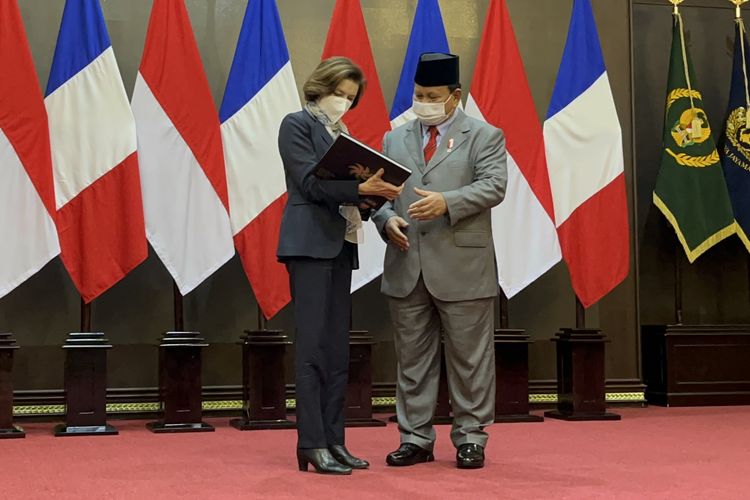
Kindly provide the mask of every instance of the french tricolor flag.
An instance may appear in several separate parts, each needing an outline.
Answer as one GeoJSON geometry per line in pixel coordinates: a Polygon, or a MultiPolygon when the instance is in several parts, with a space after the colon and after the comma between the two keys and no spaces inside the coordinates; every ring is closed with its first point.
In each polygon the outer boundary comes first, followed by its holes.
{"type": "Polygon", "coordinates": [[[0,67],[7,69],[0,80],[0,242],[0,298],[6,295],[60,253],[60,249],[54,219],[56,211],[47,116],[18,6],[15,0],[0,0],[0,67]]]}
{"type": "Polygon", "coordinates": [[[181,293],[185,295],[201,283],[235,254],[229,218],[229,203],[222,144],[218,117],[183,0],[154,0],[143,55],[132,98],[132,106],[136,121],[145,217],[148,240],[172,276],[181,293]]]}
{"type": "Polygon", "coordinates": [[[135,124],[98,0],[67,0],[65,6],[47,87],[45,102],[48,114],[57,211],[57,224],[62,252],[62,259],[83,299],[88,303],[112,286],[146,258],[147,254],[137,157],[135,124]]]}
{"type": "Polygon", "coordinates": [[[414,92],[414,78],[420,55],[426,52],[433,52],[450,53],[449,46],[438,0],[418,0],[406,53],[399,81],[390,114],[391,126],[395,128],[416,118],[412,108],[414,92]]]}
{"type": "Polygon", "coordinates": [[[572,16],[567,40],[544,127],[544,134],[554,205],[555,220],[564,259],[568,266],[574,291],[583,305],[589,308],[628,276],[630,258],[628,210],[627,206],[621,129],[605,66],[590,0],[574,0],[572,16]]]}
{"type": "Polygon", "coordinates": [[[277,262],[276,255],[281,219],[287,196],[283,166],[278,149],[278,132],[282,120],[287,114],[301,109],[298,93],[278,11],[274,0],[249,0],[220,111],[221,129],[226,164],[232,229],[235,245],[262,312],[266,318],[272,317],[290,301],[289,279],[285,267],[277,262]]]}

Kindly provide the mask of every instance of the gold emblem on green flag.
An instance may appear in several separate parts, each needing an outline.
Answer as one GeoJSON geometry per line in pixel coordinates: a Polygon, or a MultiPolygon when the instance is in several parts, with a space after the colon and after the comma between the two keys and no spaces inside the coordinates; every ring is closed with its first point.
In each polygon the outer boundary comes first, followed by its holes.
{"type": "Polygon", "coordinates": [[[703,106],[701,93],[695,89],[695,79],[684,39],[682,20],[677,7],[680,2],[670,0],[675,6],[673,35],[665,113],[662,157],[653,197],[653,201],[672,226],[690,262],[717,243],[736,232],[736,225],[720,160],[708,118],[703,106]]]}

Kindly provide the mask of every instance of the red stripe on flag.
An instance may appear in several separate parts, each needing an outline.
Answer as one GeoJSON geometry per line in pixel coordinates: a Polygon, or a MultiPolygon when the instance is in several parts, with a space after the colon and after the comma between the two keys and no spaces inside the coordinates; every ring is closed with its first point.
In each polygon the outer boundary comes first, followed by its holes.
{"type": "Polygon", "coordinates": [[[610,183],[580,205],[558,229],[562,252],[570,272],[573,289],[583,305],[588,307],[594,304],[626,278],[629,271],[630,257],[629,227],[624,173],[620,174],[610,183]]]}
{"type": "Polygon", "coordinates": [[[486,120],[491,124],[502,129],[505,134],[508,151],[515,160],[537,199],[554,222],[554,211],[541,128],[505,0],[491,0],[486,19],[470,93],[486,120]]]}
{"type": "Polygon", "coordinates": [[[335,56],[342,56],[350,58],[361,68],[367,81],[367,87],[356,108],[345,114],[344,121],[352,134],[375,149],[381,150],[384,133],[391,129],[390,122],[379,80],[363,15],[359,0],[337,0],[334,10],[322,57],[324,59],[335,56]]]}
{"type": "Polygon", "coordinates": [[[157,100],[191,150],[226,209],[229,213],[228,194],[219,120],[187,12],[183,0],[155,0],[152,9],[140,72],[157,100]]]}
{"type": "Polygon", "coordinates": [[[243,229],[234,236],[234,241],[245,271],[259,305],[265,317],[270,318],[280,311],[291,299],[288,274],[285,266],[277,261],[276,252],[279,239],[280,223],[288,195],[285,193],[269,205],[243,229]]]}
{"type": "Polygon", "coordinates": [[[0,79],[0,127],[13,147],[47,210],[54,219],[56,210],[55,205],[54,185],[47,114],[18,6],[15,1],[0,1],[0,67],[6,69],[0,79]]]}
{"type": "Polygon", "coordinates": [[[130,271],[146,259],[148,252],[145,231],[137,157],[137,153],[133,153],[120,164],[98,179],[60,209],[57,215],[63,262],[80,294],[86,302],[90,302],[115,284],[130,271]]]}

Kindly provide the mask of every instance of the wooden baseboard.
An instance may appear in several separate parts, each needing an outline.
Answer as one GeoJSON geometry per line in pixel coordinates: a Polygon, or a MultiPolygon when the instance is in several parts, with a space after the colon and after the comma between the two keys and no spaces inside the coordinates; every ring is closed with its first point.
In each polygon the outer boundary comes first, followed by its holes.
{"type": "MultiPolygon", "coordinates": [[[[158,415],[160,408],[157,388],[116,388],[107,390],[107,414],[112,417],[145,418],[153,418],[158,415]]],[[[15,418],[46,419],[65,415],[64,394],[62,390],[47,390],[45,391],[15,391],[14,396],[14,414],[15,418]]],[[[238,386],[209,386],[203,388],[203,411],[218,415],[234,413],[242,409],[242,388],[238,386]]],[[[612,380],[607,382],[607,401],[611,404],[639,405],[645,403],[643,383],[635,379],[629,380],[612,380]]],[[[529,402],[535,408],[541,409],[554,406],[557,400],[555,380],[540,380],[530,382],[529,402]]],[[[376,412],[392,412],[395,407],[395,383],[376,383],[373,387],[372,403],[376,412]]],[[[287,388],[287,410],[293,410],[295,406],[294,387],[290,384],[287,388]]]]}

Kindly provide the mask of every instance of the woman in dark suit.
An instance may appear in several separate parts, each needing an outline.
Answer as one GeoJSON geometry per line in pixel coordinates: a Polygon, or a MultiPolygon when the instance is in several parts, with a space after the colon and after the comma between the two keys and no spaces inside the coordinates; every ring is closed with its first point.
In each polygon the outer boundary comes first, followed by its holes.
{"type": "Polygon", "coordinates": [[[382,180],[382,170],[363,183],[357,181],[321,180],[312,171],[339,133],[347,131],[341,117],[357,104],[366,85],[361,69],[347,58],[335,57],[321,62],[303,86],[306,103],[304,110],[286,116],[279,131],[279,148],[285,170],[288,199],[282,220],[277,256],[288,268],[296,326],[296,405],[298,438],[297,457],[300,470],[306,470],[310,463],[319,473],[350,474],[353,468],[363,469],[369,466],[367,462],[351,455],[344,443],[344,409],[349,360],[350,290],[352,269],[357,267],[357,230],[362,224],[358,207],[361,195],[379,195],[393,200],[402,189],[382,180]]]}

